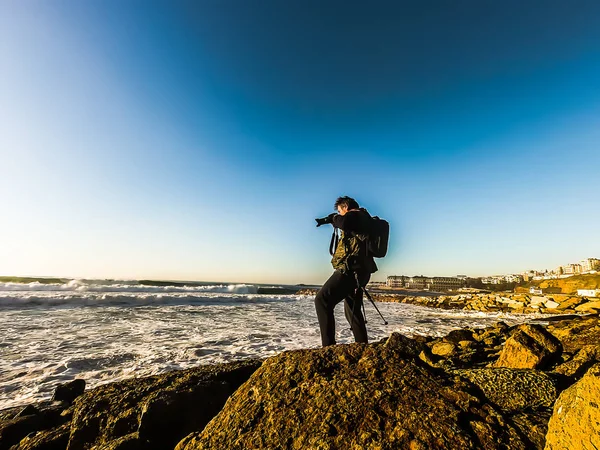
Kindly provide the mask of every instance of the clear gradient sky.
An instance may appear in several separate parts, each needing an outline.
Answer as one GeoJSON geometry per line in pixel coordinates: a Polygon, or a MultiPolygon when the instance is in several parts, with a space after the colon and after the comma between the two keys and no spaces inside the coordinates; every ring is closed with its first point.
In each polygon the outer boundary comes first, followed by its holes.
{"type": "Polygon", "coordinates": [[[390,220],[392,233],[390,250],[374,280],[384,280],[387,275],[488,275],[549,268],[588,257],[600,257],[600,214],[598,173],[600,160],[600,1],[396,1],[392,2],[304,1],[30,1],[2,0],[0,10],[0,275],[133,278],[289,283],[321,283],[330,276],[328,227],[315,228],[314,218],[331,213],[337,195],[354,196],[367,210],[390,220]]]}

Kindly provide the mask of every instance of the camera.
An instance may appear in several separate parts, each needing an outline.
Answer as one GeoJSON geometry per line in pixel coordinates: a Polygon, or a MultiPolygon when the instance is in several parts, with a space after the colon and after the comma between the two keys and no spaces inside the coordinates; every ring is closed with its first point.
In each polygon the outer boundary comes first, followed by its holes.
{"type": "Polygon", "coordinates": [[[329,224],[333,223],[333,219],[336,214],[334,213],[331,214],[323,218],[318,218],[314,220],[318,223],[317,224],[316,226],[318,227],[322,225],[329,224]]]}

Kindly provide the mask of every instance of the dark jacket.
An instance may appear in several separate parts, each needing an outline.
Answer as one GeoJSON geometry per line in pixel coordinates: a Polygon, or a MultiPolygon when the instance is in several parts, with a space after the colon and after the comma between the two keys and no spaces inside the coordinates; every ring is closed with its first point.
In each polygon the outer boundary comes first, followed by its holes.
{"type": "Polygon", "coordinates": [[[350,210],[344,215],[334,215],[332,222],[334,227],[341,229],[341,236],[331,261],[334,269],[339,270],[345,273],[353,272],[366,273],[373,273],[377,271],[377,267],[372,256],[368,255],[367,248],[367,240],[371,222],[371,217],[365,209],[362,208],[358,210],[350,210]]]}

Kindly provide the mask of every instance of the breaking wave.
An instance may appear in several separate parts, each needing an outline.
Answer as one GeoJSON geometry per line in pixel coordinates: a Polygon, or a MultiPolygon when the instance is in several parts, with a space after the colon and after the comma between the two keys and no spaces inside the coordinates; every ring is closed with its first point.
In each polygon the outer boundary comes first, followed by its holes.
{"type": "Polygon", "coordinates": [[[258,286],[249,284],[239,284],[187,285],[182,283],[178,283],[161,285],[148,285],[142,284],[136,281],[130,282],[119,282],[109,283],[100,281],[72,280],[64,284],[54,283],[41,283],[37,281],[29,283],[18,283],[12,282],[0,283],[0,293],[4,291],[12,292],[39,291],[51,292],[55,291],[66,292],[124,292],[147,293],[173,293],[177,292],[192,293],[205,293],[209,292],[218,293],[247,294],[254,294],[258,293],[258,286]]]}

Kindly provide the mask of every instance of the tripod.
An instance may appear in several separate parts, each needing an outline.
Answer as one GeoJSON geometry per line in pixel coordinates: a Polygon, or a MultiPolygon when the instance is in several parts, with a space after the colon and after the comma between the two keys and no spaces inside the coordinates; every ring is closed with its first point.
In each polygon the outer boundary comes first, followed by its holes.
{"type": "MultiPolygon", "coordinates": [[[[366,289],[366,287],[361,286],[358,277],[358,275],[355,271],[355,277],[357,284],[357,288],[356,293],[358,294],[361,289],[378,313],[383,321],[384,325],[388,325],[388,323],[376,305],[374,301],[371,296],[366,289]]],[[[365,310],[364,305],[364,300],[362,303],[363,313],[365,324],[367,323],[365,310]]],[[[352,310],[352,314],[354,317],[354,309],[355,303],[352,310]]]]}

